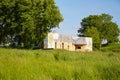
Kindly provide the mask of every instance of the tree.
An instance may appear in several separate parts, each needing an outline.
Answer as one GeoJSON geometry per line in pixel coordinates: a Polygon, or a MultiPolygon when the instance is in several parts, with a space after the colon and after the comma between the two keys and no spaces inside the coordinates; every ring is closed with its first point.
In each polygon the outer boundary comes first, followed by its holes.
{"type": "Polygon", "coordinates": [[[81,36],[84,36],[84,34],[88,28],[92,27],[96,27],[99,33],[101,41],[103,39],[107,39],[108,41],[108,43],[112,43],[117,41],[119,39],[117,38],[119,34],[119,29],[117,24],[113,22],[112,23],[112,19],[113,17],[108,14],[102,14],[100,15],[91,15],[82,19],[81,26],[83,27],[79,28],[78,32],[80,37],[81,36]]]}
{"type": "Polygon", "coordinates": [[[35,43],[40,44],[43,39],[43,37],[44,39],[47,34],[46,33],[48,32],[53,28],[59,25],[60,22],[64,20],[63,19],[61,15],[57,6],[55,5],[54,0],[43,0],[42,4],[41,5],[38,4],[39,7],[41,7],[41,9],[37,12],[42,14],[41,15],[37,14],[35,14],[36,16],[36,21],[37,25],[36,23],[37,27],[35,31],[36,35],[36,39],[37,39],[35,43]],[[43,26],[42,28],[40,27],[43,26]],[[42,33],[44,34],[41,34],[42,33]],[[42,5],[42,7],[41,6],[42,5]]]}
{"type": "Polygon", "coordinates": [[[51,31],[51,29],[58,26],[61,21],[63,21],[63,19],[60,12],[58,8],[55,4],[54,0],[1,0],[0,3],[0,34],[1,40],[0,38],[0,43],[4,44],[9,43],[14,44],[14,42],[16,42],[18,43],[18,47],[22,47],[27,48],[33,47],[33,44],[40,44],[46,36],[49,31],[51,31]]]}
{"type": "Polygon", "coordinates": [[[101,45],[100,46],[101,43],[100,36],[98,31],[97,28],[92,26],[93,27],[88,27],[85,32],[84,35],[86,37],[92,37],[93,45],[94,48],[98,48],[99,49],[101,45]]]}
{"type": "Polygon", "coordinates": [[[112,22],[111,23],[107,23],[103,24],[104,27],[102,31],[101,31],[104,36],[103,37],[105,40],[106,38],[108,43],[113,43],[118,42],[119,31],[118,26],[116,23],[112,22]]]}

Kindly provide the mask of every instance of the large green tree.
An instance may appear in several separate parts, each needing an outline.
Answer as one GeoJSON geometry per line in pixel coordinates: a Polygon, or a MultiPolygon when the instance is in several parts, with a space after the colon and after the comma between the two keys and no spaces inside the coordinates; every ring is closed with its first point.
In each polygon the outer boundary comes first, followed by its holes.
{"type": "Polygon", "coordinates": [[[108,43],[113,43],[117,41],[118,41],[119,31],[118,25],[114,22],[112,20],[113,17],[111,15],[107,14],[103,14],[99,15],[91,15],[82,19],[81,26],[78,31],[79,35],[80,36],[84,36],[84,34],[86,31],[86,30],[91,28],[92,27],[96,27],[99,33],[100,39],[102,40],[103,39],[107,39],[108,43]]]}
{"type": "Polygon", "coordinates": [[[35,43],[39,45],[46,36],[49,31],[51,31],[51,29],[58,26],[61,21],[63,21],[63,19],[59,10],[57,6],[56,5],[54,0],[1,0],[0,3],[0,38],[0,43],[4,44],[9,43],[13,44],[11,43],[17,42],[20,47],[28,48],[32,47],[35,43]]]}
{"type": "Polygon", "coordinates": [[[98,49],[102,46],[100,45],[101,43],[100,35],[96,27],[88,27],[85,32],[84,35],[86,37],[92,37],[93,45],[94,48],[98,48],[98,49]]]}

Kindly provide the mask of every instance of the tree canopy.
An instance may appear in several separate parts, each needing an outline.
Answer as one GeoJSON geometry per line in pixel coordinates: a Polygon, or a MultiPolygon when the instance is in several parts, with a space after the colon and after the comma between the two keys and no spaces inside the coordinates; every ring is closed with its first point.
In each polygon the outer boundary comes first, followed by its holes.
{"type": "Polygon", "coordinates": [[[100,48],[100,42],[101,44],[100,35],[96,27],[88,27],[85,32],[84,35],[86,37],[92,37],[93,44],[95,48],[100,48]]]}
{"type": "MultiPolygon", "coordinates": [[[[79,36],[83,36],[87,35],[88,31],[87,33],[84,33],[88,30],[86,29],[94,29],[90,27],[95,27],[99,33],[99,38],[102,40],[103,39],[107,39],[108,43],[113,43],[117,41],[118,41],[119,31],[118,25],[114,22],[112,20],[113,17],[111,15],[107,14],[103,14],[99,15],[91,15],[82,19],[81,26],[78,30],[79,36]]],[[[89,36],[94,36],[92,35],[97,33],[94,33],[94,30],[93,33],[90,35],[89,33],[89,36]]],[[[94,35],[97,37],[98,37],[98,36],[94,35]]]]}
{"type": "Polygon", "coordinates": [[[45,38],[47,33],[53,28],[58,26],[61,21],[63,21],[63,19],[59,10],[57,6],[56,5],[54,0],[1,0],[0,3],[0,38],[0,44],[4,44],[9,43],[12,45],[16,42],[17,44],[17,48],[18,46],[21,47],[28,48],[33,47],[33,44],[37,44],[39,45],[44,38],[45,38]]]}

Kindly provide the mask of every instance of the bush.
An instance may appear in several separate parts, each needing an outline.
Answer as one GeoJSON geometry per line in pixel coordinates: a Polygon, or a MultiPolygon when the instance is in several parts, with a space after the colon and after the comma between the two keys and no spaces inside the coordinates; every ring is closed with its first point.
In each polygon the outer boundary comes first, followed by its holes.
{"type": "Polygon", "coordinates": [[[101,48],[101,51],[112,51],[115,52],[113,51],[117,52],[118,51],[119,53],[120,45],[120,44],[109,44],[109,45],[101,48]]]}

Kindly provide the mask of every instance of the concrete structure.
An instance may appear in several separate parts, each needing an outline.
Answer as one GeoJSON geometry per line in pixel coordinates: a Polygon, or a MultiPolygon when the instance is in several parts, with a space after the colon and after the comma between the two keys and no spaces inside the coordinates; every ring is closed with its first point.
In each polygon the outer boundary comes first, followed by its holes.
{"type": "Polygon", "coordinates": [[[92,51],[92,38],[88,37],[76,37],[74,38],[70,36],[56,33],[55,31],[55,33],[51,32],[52,33],[48,33],[48,35],[44,41],[44,48],[48,48],[49,50],[49,48],[56,49],[64,49],[72,51],[92,51]]]}

